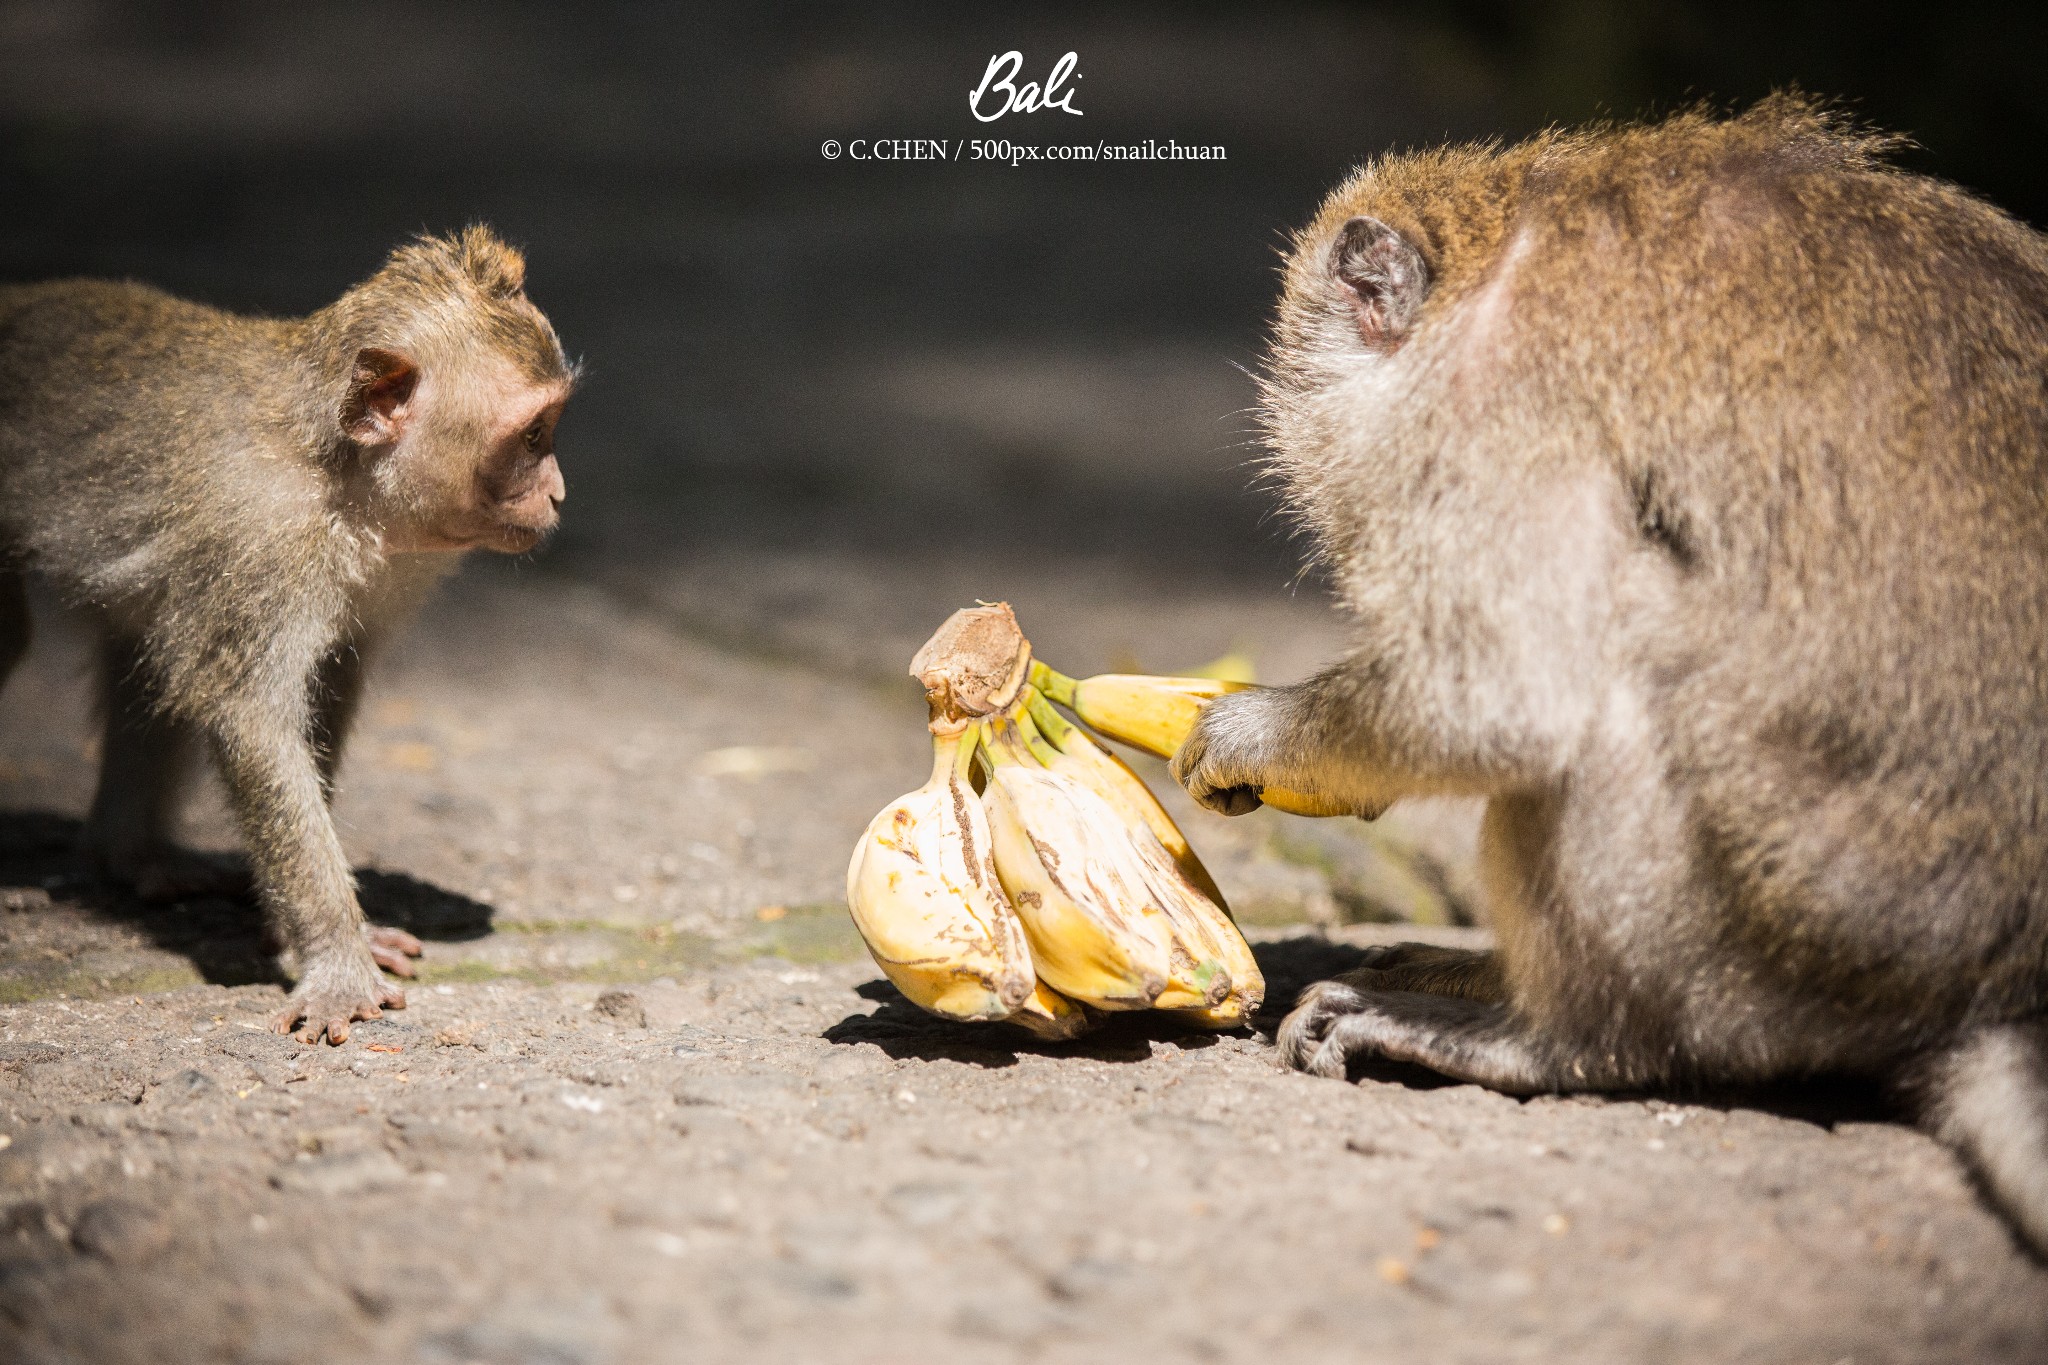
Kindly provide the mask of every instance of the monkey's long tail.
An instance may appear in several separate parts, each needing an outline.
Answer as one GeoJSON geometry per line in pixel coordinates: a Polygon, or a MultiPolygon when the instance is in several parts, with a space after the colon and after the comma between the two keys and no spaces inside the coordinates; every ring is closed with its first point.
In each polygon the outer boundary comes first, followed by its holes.
{"type": "Polygon", "coordinates": [[[1921,1121],[1936,1138],[1956,1150],[1971,1167],[1989,1200],[2000,1209],[2036,1254],[2048,1259],[2048,1019],[1992,1026],[1971,1033],[1946,1050],[1920,1061],[1910,1084],[1921,1105],[1921,1121]]]}

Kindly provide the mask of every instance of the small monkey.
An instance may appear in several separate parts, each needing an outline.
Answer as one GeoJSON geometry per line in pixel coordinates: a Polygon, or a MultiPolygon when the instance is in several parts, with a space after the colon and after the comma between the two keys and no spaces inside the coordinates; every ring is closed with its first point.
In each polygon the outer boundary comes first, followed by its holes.
{"type": "Polygon", "coordinates": [[[96,619],[103,636],[104,757],[84,839],[105,872],[155,899],[219,887],[171,842],[180,789],[199,753],[209,752],[225,784],[246,845],[257,891],[302,974],[275,1026],[309,1041],[345,1042],[351,1024],[405,1004],[378,967],[410,975],[416,939],[366,925],[327,805],[370,655],[393,623],[469,548],[525,553],[554,529],[565,490],[554,451],[554,429],[577,376],[548,321],[524,294],[524,259],[485,228],[422,238],[397,249],[378,272],[320,312],[290,321],[235,316],[132,283],[65,281],[0,289],[0,683],[22,657],[30,635],[24,576],[35,572],[96,619]]]}
{"type": "Polygon", "coordinates": [[[1653,125],[1548,133],[1515,147],[1441,150],[1371,163],[1337,190],[1293,243],[1262,400],[1275,463],[1356,627],[1348,655],[1305,682],[1215,702],[1174,760],[1175,775],[1205,805],[1238,814],[1269,784],[1343,798],[1365,813],[1407,794],[1484,796],[1482,866],[1497,949],[1477,954],[1403,944],[1305,993],[1278,1033],[1288,1064],[1341,1078],[1356,1057],[1394,1058],[1514,1094],[1763,1082],[1827,1072],[1871,1075],[1899,1089],[2039,1253],[2048,1241],[2048,239],[1953,186],[1887,166],[1891,145],[1798,97],[1776,96],[1731,119],[1690,112],[1653,125]]]}

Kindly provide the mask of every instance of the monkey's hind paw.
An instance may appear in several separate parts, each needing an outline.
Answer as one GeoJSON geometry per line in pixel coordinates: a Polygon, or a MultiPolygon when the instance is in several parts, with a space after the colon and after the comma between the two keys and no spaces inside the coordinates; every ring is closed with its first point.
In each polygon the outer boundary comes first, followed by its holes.
{"type": "Polygon", "coordinates": [[[1464,996],[1432,994],[1412,990],[1359,988],[1373,973],[1367,968],[1347,980],[1324,981],[1309,988],[1282,1024],[1277,1039],[1283,1061],[1315,1075],[1346,1079],[1354,1062],[1369,1058],[1419,1065],[1450,1077],[1522,1093],[1551,1086],[1537,1073],[1543,1069],[1500,1005],[1464,996]]]}
{"type": "Polygon", "coordinates": [[[1282,1022],[1276,1040],[1282,1063],[1292,1068],[1335,1079],[1347,1079],[1349,1058],[1342,1046],[1330,1037],[1334,1024],[1369,1007],[1366,993],[1339,981],[1324,981],[1306,988],[1295,1007],[1282,1022]]]}
{"type": "Polygon", "coordinates": [[[372,958],[380,968],[402,978],[416,977],[416,970],[408,959],[420,957],[425,949],[417,937],[401,929],[387,926],[367,925],[364,931],[372,958]]]}
{"type": "Polygon", "coordinates": [[[1460,997],[1486,1003],[1505,1003],[1507,990],[1495,955],[1490,951],[1479,951],[1408,942],[1367,948],[1358,967],[1335,978],[1338,982],[1369,992],[1405,992],[1460,997]]]}
{"type": "Polygon", "coordinates": [[[291,994],[284,1009],[272,1018],[272,1027],[276,1033],[290,1034],[303,1019],[306,1026],[295,1034],[301,1042],[308,1045],[320,1043],[323,1035],[332,1046],[346,1043],[352,1023],[380,1018],[384,1009],[405,1009],[406,1001],[402,991],[379,981],[370,991],[328,987],[309,987],[304,983],[291,994]]]}

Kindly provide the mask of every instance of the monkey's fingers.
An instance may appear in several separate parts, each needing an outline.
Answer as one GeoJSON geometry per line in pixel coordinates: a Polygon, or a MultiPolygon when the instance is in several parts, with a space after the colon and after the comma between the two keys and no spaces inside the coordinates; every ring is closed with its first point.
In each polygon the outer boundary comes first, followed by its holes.
{"type": "Polygon", "coordinates": [[[351,1022],[372,1020],[381,1017],[384,1009],[405,1009],[407,1000],[399,989],[379,984],[373,998],[358,996],[352,999],[337,993],[325,993],[289,999],[285,1009],[272,1018],[272,1027],[278,1033],[292,1033],[301,1019],[307,1024],[294,1035],[305,1045],[318,1044],[324,1035],[329,1044],[338,1046],[348,1040],[351,1022]]]}
{"type": "Polygon", "coordinates": [[[422,956],[424,946],[419,939],[404,930],[386,926],[366,926],[365,935],[373,960],[383,969],[403,978],[416,977],[416,970],[407,958],[422,956]]]}

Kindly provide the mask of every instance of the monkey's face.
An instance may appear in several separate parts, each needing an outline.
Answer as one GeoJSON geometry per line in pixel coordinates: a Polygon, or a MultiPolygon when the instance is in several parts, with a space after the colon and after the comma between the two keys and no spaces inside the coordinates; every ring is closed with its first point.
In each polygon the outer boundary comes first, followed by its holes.
{"type": "Polygon", "coordinates": [[[566,492],[555,449],[555,430],[570,391],[567,382],[536,383],[503,366],[487,377],[422,374],[400,417],[401,432],[390,448],[382,482],[389,513],[384,519],[387,547],[398,552],[485,550],[516,554],[531,550],[555,528],[566,492]]]}
{"type": "Polygon", "coordinates": [[[466,537],[465,545],[507,553],[522,553],[532,549],[556,527],[566,490],[555,452],[555,430],[568,395],[564,388],[528,387],[503,409],[497,423],[487,432],[472,476],[468,506],[453,509],[443,532],[453,539],[466,537]]]}

